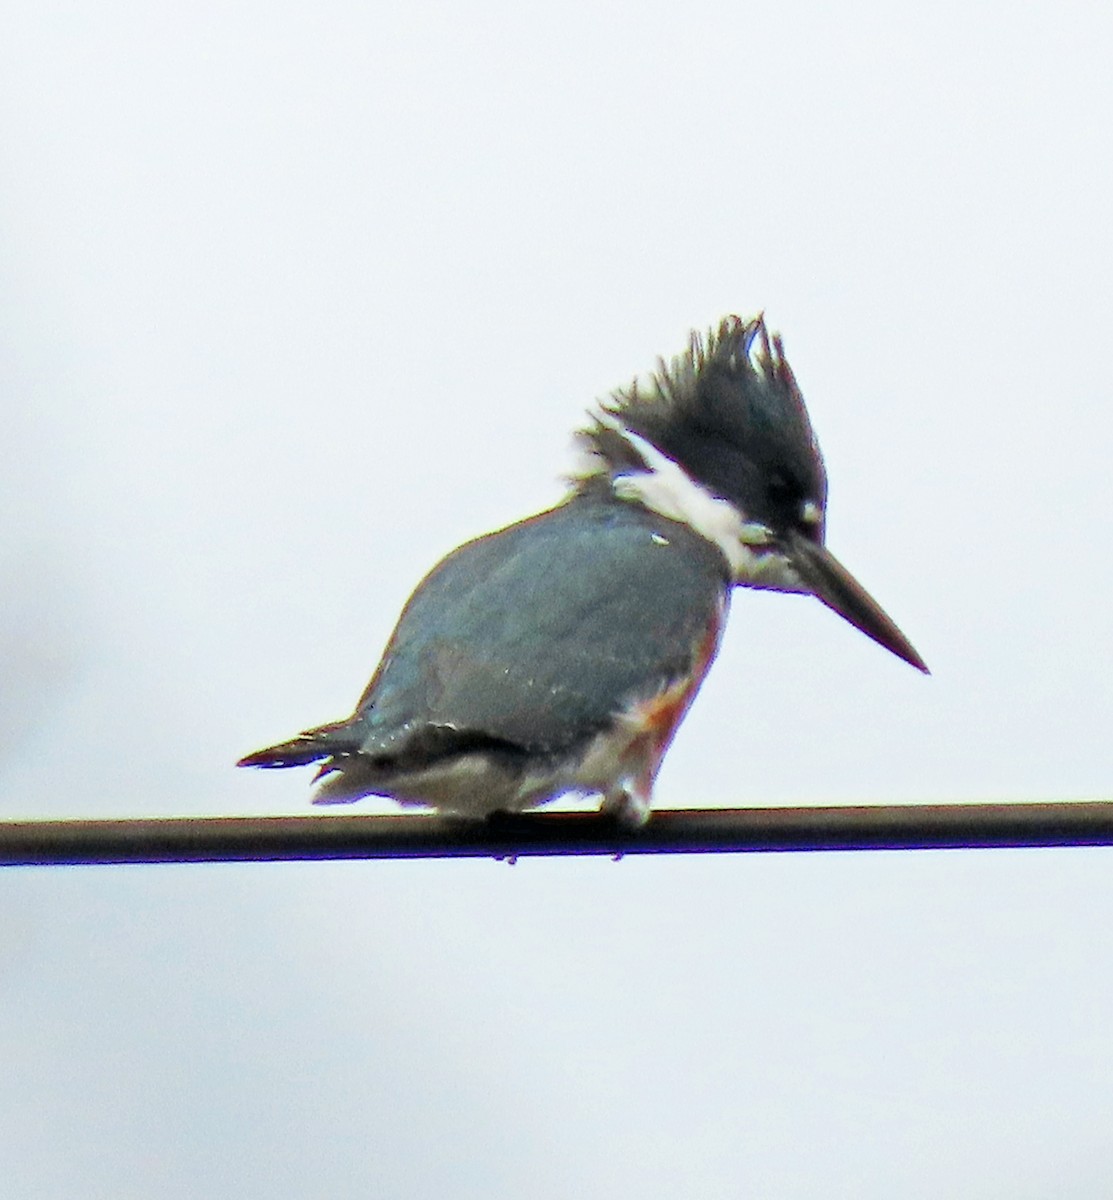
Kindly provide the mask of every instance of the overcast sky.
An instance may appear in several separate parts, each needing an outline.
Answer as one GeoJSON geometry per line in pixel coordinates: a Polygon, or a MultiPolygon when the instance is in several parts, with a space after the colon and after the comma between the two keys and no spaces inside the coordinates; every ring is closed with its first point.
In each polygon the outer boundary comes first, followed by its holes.
{"type": "MultiPolygon", "coordinates": [[[[0,816],[306,813],[308,772],[236,772],[240,754],[350,711],[414,582],[449,548],[559,500],[572,431],[592,400],[683,347],[688,329],[765,309],[807,396],[830,472],[829,545],[893,615],[934,670],[924,679],[808,598],[739,593],[721,655],[660,776],[657,802],[668,805],[1108,798],[1113,782],[1110,329],[1113,15],[1102,4],[430,5],[41,2],[8,11],[0,47],[0,413],[0,816]]],[[[0,875],[0,1163],[6,1197],[348,1197],[1092,1197],[1108,1195],[1113,1128],[1113,851],[1036,851],[598,861],[267,865],[17,870],[0,875]]]]}

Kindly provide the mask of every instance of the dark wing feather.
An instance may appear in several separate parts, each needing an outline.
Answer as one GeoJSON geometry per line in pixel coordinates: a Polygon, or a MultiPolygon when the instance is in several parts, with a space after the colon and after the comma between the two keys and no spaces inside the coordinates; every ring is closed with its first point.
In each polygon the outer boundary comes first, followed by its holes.
{"type": "Polygon", "coordinates": [[[728,588],[725,564],[717,550],[686,528],[636,507],[581,496],[551,511],[468,544],[448,556],[423,581],[406,606],[377,673],[360,702],[356,717],[366,753],[408,754],[406,746],[419,757],[434,731],[444,746],[491,743],[532,753],[560,753],[600,730],[627,702],[691,671],[694,651],[718,615],[728,588]]]}

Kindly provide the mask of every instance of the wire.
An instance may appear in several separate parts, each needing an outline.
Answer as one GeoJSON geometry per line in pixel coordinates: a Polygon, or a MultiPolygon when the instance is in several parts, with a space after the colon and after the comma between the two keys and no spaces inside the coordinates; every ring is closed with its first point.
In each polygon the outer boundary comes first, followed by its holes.
{"type": "Polygon", "coordinates": [[[527,856],[670,854],[842,850],[900,850],[1113,845],[1113,802],[1100,802],[659,810],[642,829],[630,830],[594,813],[532,813],[477,821],[432,815],[171,818],[0,822],[0,866],[350,859],[463,858],[514,859],[527,856]]]}

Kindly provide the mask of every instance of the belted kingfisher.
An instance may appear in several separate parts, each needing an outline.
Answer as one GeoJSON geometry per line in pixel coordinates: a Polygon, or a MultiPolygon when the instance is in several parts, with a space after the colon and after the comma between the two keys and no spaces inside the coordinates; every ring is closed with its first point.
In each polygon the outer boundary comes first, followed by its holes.
{"type": "Polygon", "coordinates": [[[747,321],[729,316],[703,338],[693,332],[686,352],[599,404],[578,438],[582,461],[562,504],[460,547],[435,566],[409,598],[373,677],[351,716],[243,758],[238,766],[289,767],[321,761],[314,803],[344,803],[372,794],[474,817],[528,809],[570,792],[601,795],[602,809],[631,825],[648,820],[654,783],[665,753],[716,654],[734,585],[812,594],[882,646],[924,673],[928,667],[894,623],[825,547],[826,475],[820,449],[782,344],[760,317],[747,321]]]}

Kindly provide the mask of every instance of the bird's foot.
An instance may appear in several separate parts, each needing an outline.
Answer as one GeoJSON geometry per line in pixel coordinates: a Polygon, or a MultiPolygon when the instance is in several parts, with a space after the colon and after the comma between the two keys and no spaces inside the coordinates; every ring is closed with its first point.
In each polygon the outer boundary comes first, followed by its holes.
{"type": "Polygon", "coordinates": [[[601,814],[610,818],[622,829],[632,831],[642,829],[650,819],[651,809],[651,796],[647,790],[630,781],[625,781],[622,785],[604,795],[600,809],[601,814]]]}

